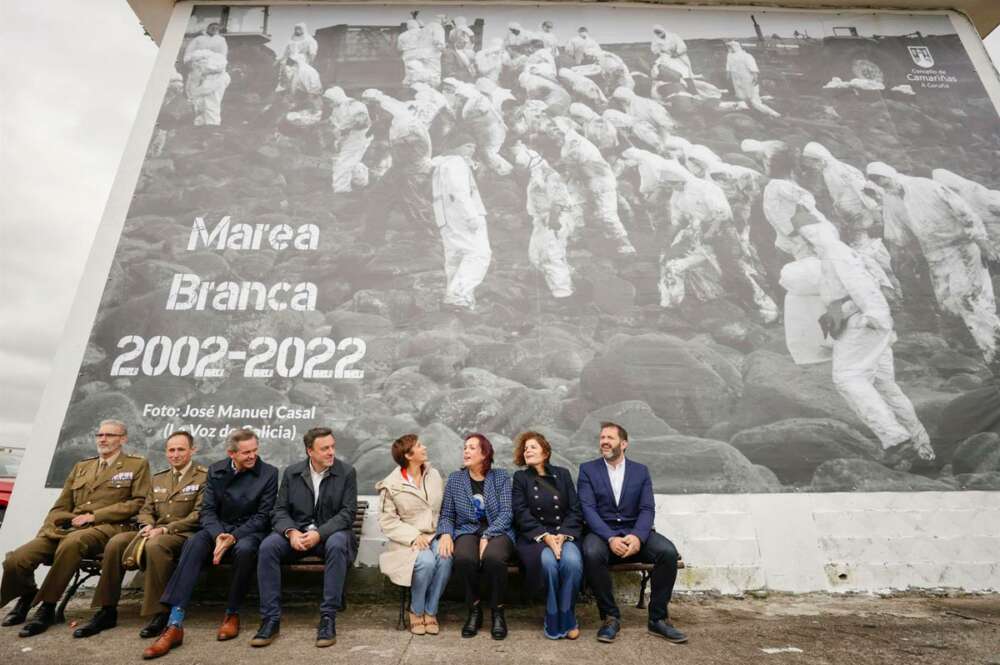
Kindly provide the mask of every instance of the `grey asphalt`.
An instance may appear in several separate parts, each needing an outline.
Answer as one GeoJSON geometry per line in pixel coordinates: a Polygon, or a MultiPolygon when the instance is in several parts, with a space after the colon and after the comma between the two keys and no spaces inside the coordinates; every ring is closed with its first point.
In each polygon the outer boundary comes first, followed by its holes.
{"type": "MultiPolygon", "coordinates": [[[[471,664],[482,663],[538,664],[567,662],[575,664],[648,663],[722,664],[743,663],[806,663],[902,665],[913,664],[1000,665],[1000,596],[931,597],[927,596],[881,597],[779,596],[740,599],[685,594],[672,605],[673,622],[691,636],[688,645],[672,645],[645,633],[644,613],[631,607],[624,610],[624,628],[616,644],[604,645],[594,640],[598,622],[593,604],[578,607],[583,633],[577,641],[549,641],[540,632],[540,606],[516,606],[509,609],[510,636],[504,641],[494,641],[485,632],[472,639],[461,639],[462,606],[449,603],[442,615],[442,634],[418,637],[395,629],[396,607],[388,604],[354,604],[338,617],[338,644],[322,651],[313,646],[316,605],[299,601],[286,608],[280,637],[269,647],[255,650],[248,645],[257,623],[256,612],[247,613],[242,633],[236,640],[219,643],[214,636],[223,608],[215,605],[197,605],[188,614],[184,645],[156,662],[164,664],[277,663],[471,664]]],[[[138,603],[130,599],[121,606],[119,626],[92,639],[72,639],[70,625],[57,625],[41,636],[21,640],[12,628],[0,629],[0,661],[5,665],[37,665],[56,663],[137,663],[147,642],[136,635],[144,622],[138,615],[138,603]]],[[[86,620],[91,611],[83,598],[70,605],[68,622],[86,620]]]]}

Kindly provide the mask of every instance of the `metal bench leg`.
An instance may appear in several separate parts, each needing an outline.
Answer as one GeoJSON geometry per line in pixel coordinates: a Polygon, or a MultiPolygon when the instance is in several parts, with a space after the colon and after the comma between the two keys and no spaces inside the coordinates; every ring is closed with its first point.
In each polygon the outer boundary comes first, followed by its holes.
{"type": "Polygon", "coordinates": [[[647,584],[650,578],[650,573],[646,571],[642,571],[641,574],[639,597],[636,607],[639,609],[646,609],[646,602],[645,597],[647,584]]]}
{"type": "Polygon", "coordinates": [[[57,623],[65,623],[65,609],[68,603],[78,590],[80,586],[96,574],[91,572],[82,577],[79,568],[75,573],[72,583],[68,586],[62,598],[57,606],[55,618],[57,623]]]}
{"type": "Polygon", "coordinates": [[[406,629],[406,620],[405,615],[410,592],[410,588],[401,586],[400,589],[400,600],[397,627],[396,625],[397,630],[402,630],[406,629]]]}

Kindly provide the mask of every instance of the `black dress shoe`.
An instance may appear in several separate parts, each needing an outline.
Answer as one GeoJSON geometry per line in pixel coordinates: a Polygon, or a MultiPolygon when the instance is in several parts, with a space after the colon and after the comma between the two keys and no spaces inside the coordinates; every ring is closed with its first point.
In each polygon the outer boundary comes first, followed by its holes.
{"type": "Polygon", "coordinates": [[[141,638],[146,639],[156,637],[160,635],[166,627],[168,621],[169,615],[168,613],[157,613],[152,618],[148,624],[141,630],[139,634],[141,638]]]}
{"type": "Polygon", "coordinates": [[[20,597],[11,611],[5,617],[2,622],[2,626],[8,627],[24,623],[30,610],[32,601],[36,593],[30,594],[26,594],[20,597]]]}
{"type": "Polygon", "coordinates": [[[30,637],[45,632],[49,627],[55,623],[55,607],[53,603],[42,603],[35,612],[31,620],[26,623],[18,633],[19,637],[30,637]]]}
{"type": "Polygon", "coordinates": [[[280,620],[274,619],[263,619],[259,629],[252,639],[250,643],[252,647],[262,647],[270,645],[280,632],[280,620]]]}
{"type": "Polygon", "coordinates": [[[678,644],[687,642],[688,638],[685,634],[663,619],[648,622],[648,632],[653,635],[663,638],[673,643],[678,644]]]}
{"type": "Polygon", "coordinates": [[[315,646],[321,648],[332,646],[336,643],[336,638],[335,615],[331,614],[322,614],[318,625],[315,646]]]}
{"type": "Polygon", "coordinates": [[[481,605],[477,603],[471,607],[466,621],[461,630],[461,635],[466,638],[473,637],[477,634],[483,623],[483,614],[481,605]]]}
{"type": "Polygon", "coordinates": [[[614,642],[620,630],[620,621],[616,618],[612,616],[605,617],[605,619],[603,624],[597,634],[597,640],[604,643],[610,643],[614,642]]]}
{"type": "Polygon", "coordinates": [[[508,630],[504,614],[504,608],[500,607],[492,610],[492,618],[491,637],[495,640],[502,640],[506,638],[508,630]]]}
{"type": "Polygon", "coordinates": [[[104,630],[116,627],[117,623],[117,609],[113,607],[106,608],[102,607],[88,622],[74,630],[73,635],[74,638],[87,638],[97,634],[104,630]]]}

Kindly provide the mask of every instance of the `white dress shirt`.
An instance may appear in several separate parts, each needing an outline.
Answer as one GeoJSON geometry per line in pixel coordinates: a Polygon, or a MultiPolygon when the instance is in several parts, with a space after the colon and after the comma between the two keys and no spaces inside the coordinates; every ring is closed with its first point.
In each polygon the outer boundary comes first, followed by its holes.
{"type": "Polygon", "coordinates": [[[616,467],[605,461],[606,466],[616,505],[620,503],[623,487],[625,475],[625,460],[624,456],[616,467]]]}
{"type": "Polygon", "coordinates": [[[314,469],[310,461],[309,467],[313,489],[314,489],[314,508],[318,502],[320,491],[320,486],[322,481],[327,475],[329,471],[329,467],[319,472],[314,469]]]}

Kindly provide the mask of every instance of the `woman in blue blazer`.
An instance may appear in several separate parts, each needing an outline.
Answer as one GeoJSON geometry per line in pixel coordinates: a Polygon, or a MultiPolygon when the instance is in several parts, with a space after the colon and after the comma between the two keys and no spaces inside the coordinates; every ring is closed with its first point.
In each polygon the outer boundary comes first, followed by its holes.
{"type": "Polygon", "coordinates": [[[583,574],[583,564],[580,546],[582,535],[582,514],[571,475],[568,469],[550,465],[551,446],[541,433],[529,431],[517,436],[514,455],[514,464],[528,468],[516,472],[513,477],[512,500],[518,537],[517,550],[526,572],[527,583],[531,589],[543,587],[546,591],[546,608],[543,629],[548,639],[576,639],[580,634],[575,612],[575,605],[583,574]]]}
{"type": "Polygon", "coordinates": [[[437,531],[440,536],[438,554],[443,557],[454,556],[453,575],[463,580],[469,614],[461,633],[463,637],[474,637],[482,626],[483,614],[480,599],[480,565],[490,586],[489,602],[492,613],[491,637],[498,640],[505,639],[507,632],[503,605],[507,583],[507,566],[513,554],[515,534],[512,528],[511,481],[506,471],[492,468],[494,451],[485,435],[474,433],[465,438],[463,455],[463,469],[452,473],[445,487],[437,531]]]}

